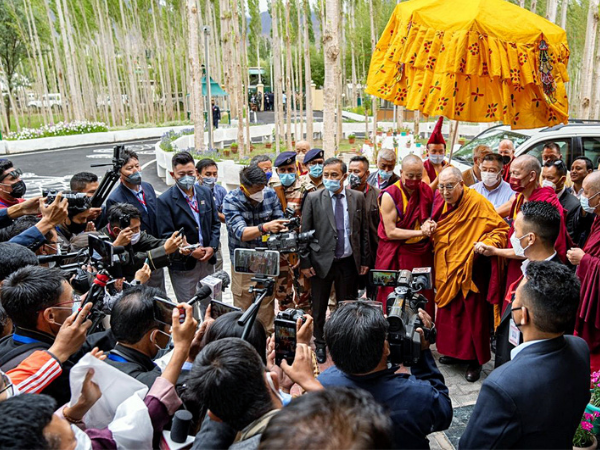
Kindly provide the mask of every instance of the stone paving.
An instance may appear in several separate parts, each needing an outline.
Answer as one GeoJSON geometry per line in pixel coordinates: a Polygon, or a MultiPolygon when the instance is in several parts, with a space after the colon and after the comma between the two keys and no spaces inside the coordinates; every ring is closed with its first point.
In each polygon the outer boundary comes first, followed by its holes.
{"type": "MultiPolygon", "coordinates": [[[[465,428],[482,385],[483,381],[493,369],[493,354],[492,360],[483,366],[481,377],[479,381],[472,383],[465,380],[466,365],[444,365],[438,363],[438,367],[445,378],[445,382],[449,389],[454,411],[453,421],[449,429],[443,432],[437,432],[429,435],[431,449],[451,450],[457,448],[457,442],[465,428]]],[[[221,242],[223,258],[223,269],[230,273],[231,264],[228,246],[226,226],[222,223],[221,230],[221,242]]],[[[229,288],[223,292],[223,302],[233,305],[233,297],[229,288]]],[[[175,299],[170,280],[167,274],[167,290],[170,298],[175,299]]],[[[432,345],[432,352],[437,362],[440,356],[432,345]]],[[[330,360],[320,367],[324,369],[331,364],[330,360]]]]}

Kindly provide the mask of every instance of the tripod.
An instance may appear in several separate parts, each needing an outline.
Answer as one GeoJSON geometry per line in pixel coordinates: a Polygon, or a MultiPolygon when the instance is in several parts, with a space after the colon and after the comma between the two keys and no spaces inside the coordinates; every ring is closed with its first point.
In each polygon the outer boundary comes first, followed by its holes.
{"type": "Polygon", "coordinates": [[[246,340],[255,321],[258,314],[259,309],[264,298],[273,294],[275,280],[265,276],[259,275],[250,279],[258,284],[251,286],[249,292],[254,293],[255,299],[251,306],[245,311],[238,321],[239,325],[244,327],[241,339],[246,340]],[[264,287],[258,287],[259,285],[264,287]]]}

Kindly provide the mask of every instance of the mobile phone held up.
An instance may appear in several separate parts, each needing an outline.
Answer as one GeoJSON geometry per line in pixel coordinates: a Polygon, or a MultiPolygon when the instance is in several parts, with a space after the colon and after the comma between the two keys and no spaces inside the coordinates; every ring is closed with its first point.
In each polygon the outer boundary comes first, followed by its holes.
{"type": "Polygon", "coordinates": [[[221,316],[228,313],[236,311],[241,311],[241,309],[237,307],[229,305],[219,301],[215,300],[210,300],[211,312],[211,318],[216,319],[221,316]]]}

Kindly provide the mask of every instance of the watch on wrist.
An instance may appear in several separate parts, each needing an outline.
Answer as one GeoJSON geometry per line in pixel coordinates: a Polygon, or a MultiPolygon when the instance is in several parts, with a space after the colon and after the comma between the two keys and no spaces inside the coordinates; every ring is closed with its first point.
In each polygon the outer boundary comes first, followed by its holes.
{"type": "Polygon", "coordinates": [[[259,232],[264,235],[265,234],[265,230],[263,224],[259,224],[258,227],[259,232]]]}

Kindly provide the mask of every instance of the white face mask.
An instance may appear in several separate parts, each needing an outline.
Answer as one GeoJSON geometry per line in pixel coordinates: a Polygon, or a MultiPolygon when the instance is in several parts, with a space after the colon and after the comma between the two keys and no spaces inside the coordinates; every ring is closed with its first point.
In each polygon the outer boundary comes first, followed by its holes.
{"type": "Polygon", "coordinates": [[[554,190],[556,190],[556,185],[552,182],[546,179],[542,181],[542,187],[550,187],[554,190]]]}
{"type": "Polygon", "coordinates": [[[133,234],[131,240],[131,244],[134,245],[138,243],[141,237],[141,232],[138,232],[133,234]]]}
{"type": "Polygon", "coordinates": [[[260,191],[249,196],[249,198],[259,203],[260,203],[263,201],[264,197],[264,189],[260,191]]]}
{"type": "Polygon", "coordinates": [[[483,172],[482,170],[481,175],[482,181],[484,185],[489,187],[494,186],[498,181],[501,173],[483,172]]]}
{"type": "Polygon", "coordinates": [[[530,246],[531,245],[527,245],[527,247],[523,248],[521,244],[521,240],[529,235],[531,233],[527,233],[520,238],[517,238],[515,234],[512,235],[510,239],[511,244],[514,250],[516,256],[523,257],[525,257],[525,252],[530,246]]]}
{"type": "Polygon", "coordinates": [[[71,427],[74,433],[77,444],[74,450],[92,450],[92,445],[90,437],[83,431],[75,425],[72,424],[71,427]]]}

